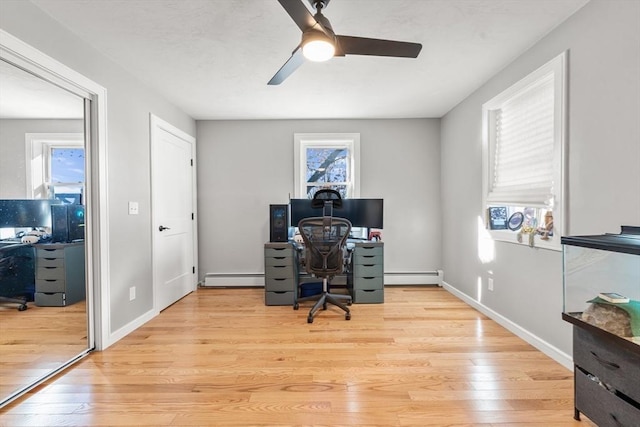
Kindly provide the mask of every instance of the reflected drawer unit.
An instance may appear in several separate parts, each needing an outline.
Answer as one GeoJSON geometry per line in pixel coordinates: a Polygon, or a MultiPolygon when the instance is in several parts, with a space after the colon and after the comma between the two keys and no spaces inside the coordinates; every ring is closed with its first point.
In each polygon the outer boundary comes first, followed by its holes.
{"type": "Polygon", "coordinates": [[[355,244],[352,256],[351,267],[351,271],[348,277],[348,289],[353,299],[354,303],[384,303],[384,247],[382,242],[360,242],[355,244]]]}
{"type": "Polygon", "coordinates": [[[296,252],[292,244],[288,243],[266,243],[264,247],[265,273],[265,305],[293,305],[298,285],[298,261],[296,252]]]}
{"type": "Polygon", "coordinates": [[[34,299],[37,306],[66,306],[85,299],[85,259],[83,242],[69,243],[41,244],[34,244],[36,251],[35,295],[34,299]]]}

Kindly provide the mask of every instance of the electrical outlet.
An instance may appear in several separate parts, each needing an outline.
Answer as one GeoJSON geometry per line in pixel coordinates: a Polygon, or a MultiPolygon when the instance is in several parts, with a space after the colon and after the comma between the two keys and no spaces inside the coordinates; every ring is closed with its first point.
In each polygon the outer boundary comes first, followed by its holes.
{"type": "Polygon", "coordinates": [[[489,291],[493,291],[494,289],[494,285],[493,278],[488,278],[488,289],[489,291]]]}
{"type": "Polygon", "coordinates": [[[129,294],[130,301],[133,301],[136,297],[136,290],[135,286],[131,286],[129,290],[130,291],[129,294]]]}
{"type": "Polygon", "coordinates": [[[128,211],[129,215],[138,215],[139,213],[139,206],[138,202],[136,202],[130,201],[128,204],[128,211]]]}

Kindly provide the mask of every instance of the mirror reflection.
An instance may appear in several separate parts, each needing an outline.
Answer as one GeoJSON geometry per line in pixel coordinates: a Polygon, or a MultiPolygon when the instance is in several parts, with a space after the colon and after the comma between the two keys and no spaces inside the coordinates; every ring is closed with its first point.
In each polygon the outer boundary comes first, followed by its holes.
{"type": "Polygon", "coordinates": [[[4,61],[0,61],[0,403],[67,363],[89,348],[85,271],[85,196],[84,99],[4,61]]]}

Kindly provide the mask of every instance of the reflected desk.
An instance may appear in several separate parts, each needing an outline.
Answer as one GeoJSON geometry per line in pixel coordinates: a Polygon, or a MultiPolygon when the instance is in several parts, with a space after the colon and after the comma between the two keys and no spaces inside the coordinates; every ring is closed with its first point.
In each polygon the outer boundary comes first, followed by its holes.
{"type": "MultiPolygon", "coordinates": [[[[317,279],[306,273],[303,263],[303,256],[304,246],[291,242],[265,243],[264,248],[265,282],[265,305],[293,305],[299,295],[301,288],[305,283],[318,282],[317,279]]],[[[332,283],[336,286],[344,285],[355,303],[384,303],[384,246],[382,242],[357,241],[351,242],[347,245],[350,253],[347,268],[343,274],[335,277],[332,283]]]]}

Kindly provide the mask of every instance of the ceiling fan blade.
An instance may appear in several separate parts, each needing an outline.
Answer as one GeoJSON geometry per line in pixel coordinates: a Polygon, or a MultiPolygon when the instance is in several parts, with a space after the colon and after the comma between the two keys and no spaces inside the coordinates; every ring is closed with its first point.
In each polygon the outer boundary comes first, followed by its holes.
{"type": "Polygon", "coordinates": [[[310,29],[316,25],[316,21],[313,16],[302,2],[301,0],[278,0],[283,7],[300,29],[300,30],[304,32],[310,29]]]}
{"type": "Polygon", "coordinates": [[[417,43],[367,38],[337,35],[336,36],[341,49],[346,55],[371,55],[376,56],[399,57],[416,58],[421,51],[422,45],[417,43]]]}
{"type": "Polygon", "coordinates": [[[281,83],[306,61],[303,55],[301,46],[298,46],[293,52],[291,57],[287,61],[278,71],[271,79],[268,83],[268,85],[278,85],[281,83]]]}

